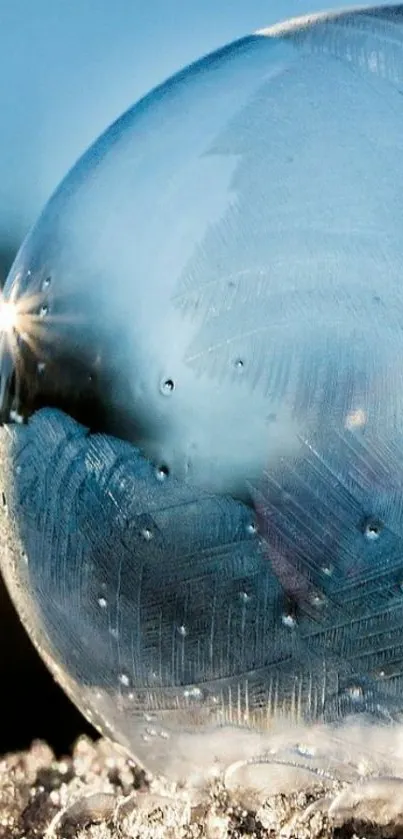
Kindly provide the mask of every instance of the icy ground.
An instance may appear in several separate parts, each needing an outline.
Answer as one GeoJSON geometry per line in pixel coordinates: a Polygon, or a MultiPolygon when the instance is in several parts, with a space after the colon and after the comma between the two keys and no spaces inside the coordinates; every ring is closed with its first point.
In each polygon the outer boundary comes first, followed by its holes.
{"type": "Polygon", "coordinates": [[[186,839],[222,839],[245,836],[291,839],[318,839],[355,837],[403,837],[403,727],[355,725],[334,729],[293,729],[287,724],[273,733],[273,748],[267,764],[236,764],[222,777],[217,777],[209,787],[192,795],[185,789],[168,789],[158,779],[149,784],[132,762],[104,740],[95,743],[83,738],[76,745],[71,756],[58,760],[44,743],[35,743],[29,752],[9,755],[0,760],[0,839],[56,839],[186,839]]]}

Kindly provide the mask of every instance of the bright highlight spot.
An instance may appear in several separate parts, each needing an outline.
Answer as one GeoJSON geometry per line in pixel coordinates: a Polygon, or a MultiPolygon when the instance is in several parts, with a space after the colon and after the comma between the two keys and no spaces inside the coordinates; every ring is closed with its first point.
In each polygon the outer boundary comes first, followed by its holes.
{"type": "Polygon", "coordinates": [[[2,302],[0,305],[0,333],[9,332],[16,326],[17,318],[17,308],[16,304],[8,302],[2,302]]]}

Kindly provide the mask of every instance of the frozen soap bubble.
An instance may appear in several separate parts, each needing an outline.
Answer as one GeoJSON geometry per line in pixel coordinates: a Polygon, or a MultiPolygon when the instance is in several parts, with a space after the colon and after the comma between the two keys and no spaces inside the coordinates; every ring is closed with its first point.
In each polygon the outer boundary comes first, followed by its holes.
{"type": "Polygon", "coordinates": [[[109,128],[68,174],[22,247],[8,278],[2,319],[2,570],[22,619],[54,676],[97,728],[124,746],[149,771],[192,783],[241,759],[264,758],[276,720],[334,723],[352,715],[393,721],[403,710],[403,163],[403,15],[401,7],[343,13],[291,22],[245,38],[196,63],[155,90],[109,128]]]}

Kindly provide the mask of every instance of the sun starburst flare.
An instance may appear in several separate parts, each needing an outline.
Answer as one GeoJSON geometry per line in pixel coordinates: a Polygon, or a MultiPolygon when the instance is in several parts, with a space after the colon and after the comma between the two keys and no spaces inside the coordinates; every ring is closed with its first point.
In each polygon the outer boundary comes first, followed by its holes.
{"type": "Polygon", "coordinates": [[[42,292],[37,292],[29,294],[20,294],[19,281],[18,274],[7,296],[0,292],[0,342],[4,348],[4,342],[15,361],[22,343],[27,344],[39,362],[47,351],[46,346],[58,336],[51,327],[81,323],[82,319],[78,313],[72,314],[56,314],[49,311],[46,295],[42,292]]]}
{"type": "MultiPolygon", "coordinates": [[[[47,366],[49,357],[54,355],[53,343],[62,340],[63,326],[73,327],[84,322],[80,313],[56,313],[50,310],[55,304],[54,297],[50,308],[48,296],[42,291],[24,294],[19,283],[20,275],[17,273],[11,286],[4,292],[0,292],[0,358],[1,362],[0,391],[0,417],[3,416],[4,407],[3,403],[9,383],[13,376],[17,377],[27,361],[27,349],[41,376],[47,366]]],[[[18,407],[11,407],[7,412],[7,416],[14,422],[22,422],[23,418],[18,407]]]]}
{"type": "Polygon", "coordinates": [[[2,334],[11,332],[13,329],[17,327],[18,317],[18,308],[16,304],[12,302],[7,302],[3,300],[0,303],[0,332],[2,334]]]}
{"type": "Polygon", "coordinates": [[[22,339],[35,351],[36,339],[42,337],[39,332],[43,331],[43,323],[41,331],[40,323],[42,319],[38,313],[38,305],[40,305],[39,294],[17,297],[17,288],[16,285],[11,289],[10,295],[6,297],[3,295],[0,296],[0,340],[4,347],[4,341],[15,359],[18,349],[19,340],[22,339]]]}

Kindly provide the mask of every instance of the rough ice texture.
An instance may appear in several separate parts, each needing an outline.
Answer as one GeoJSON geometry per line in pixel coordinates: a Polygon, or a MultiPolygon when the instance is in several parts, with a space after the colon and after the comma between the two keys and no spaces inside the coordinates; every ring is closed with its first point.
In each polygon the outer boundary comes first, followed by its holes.
{"type": "MultiPolygon", "coordinates": [[[[218,779],[192,799],[181,789],[168,789],[155,780],[151,786],[133,762],[104,740],[93,742],[85,738],[78,741],[71,756],[58,761],[48,746],[41,742],[34,743],[28,752],[7,755],[0,760],[0,839],[56,839],[166,839],[223,839],[246,836],[292,839],[318,839],[356,837],[403,837],[403,779],[396,776],[396,761],[403,735],[403,730],[394,731],[393,739],[397,749],[392,757],[390,732],[385,728],[372,729],[370,741],[361,727],[362,740],[355,736],[355,758],[362,757],[360,772],[308,771],[302,759],[303,744],[301,740],[301,765],[270,764],[238,767],[224,780],[218,779]],[[380,766],[380,748],[383,754],[380,766]]],[[[352,765],[345,739],[345,767],[352,765]]],[[[329,752],[328,769],[333,763],[329,752]]]]}

